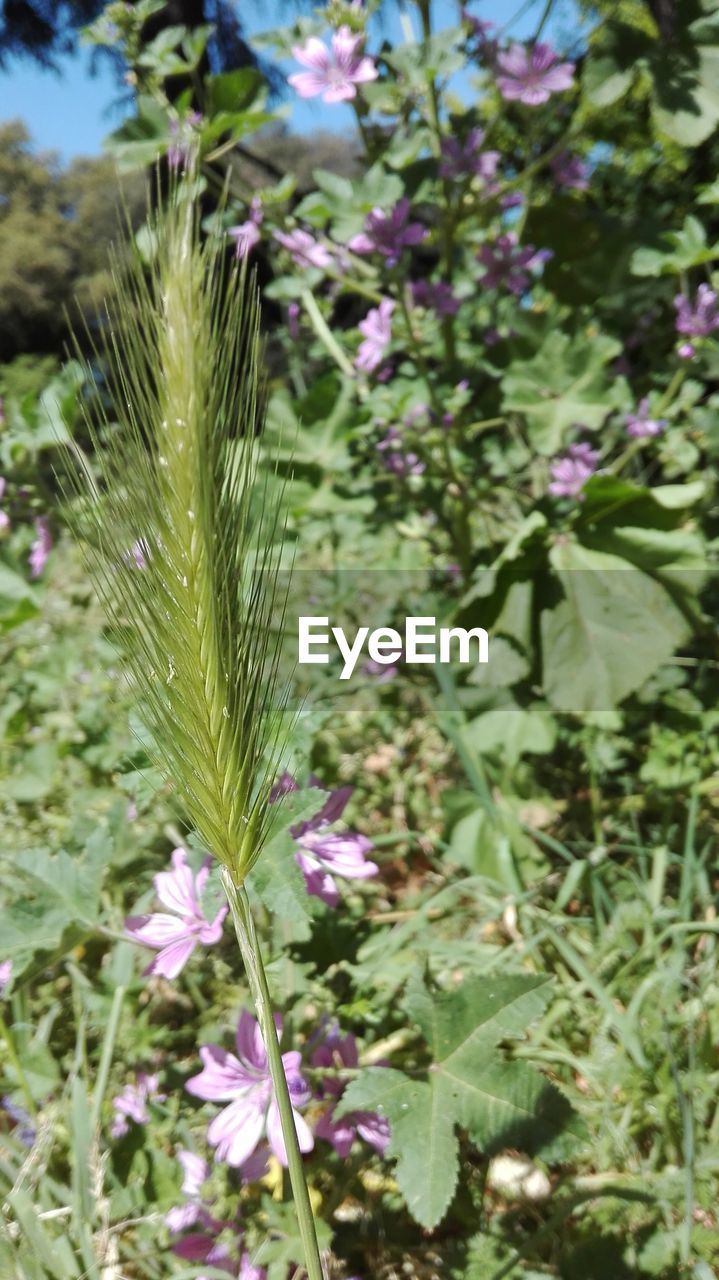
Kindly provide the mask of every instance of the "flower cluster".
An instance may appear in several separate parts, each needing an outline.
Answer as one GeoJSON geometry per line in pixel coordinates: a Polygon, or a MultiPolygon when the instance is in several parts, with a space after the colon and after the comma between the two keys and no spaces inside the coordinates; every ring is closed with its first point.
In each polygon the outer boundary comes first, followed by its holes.
{"type": "Polygon", "coordinates": [[[552,479],[548,487],[549,494],[559,497],[579,497],[586,482],[594,473],[599,456],[599,452],[591,447],[587,442],[571,444],[564,454],[553,462],[550,469],[552,479]]]}
{"type": "Polygon", "coordinates": [[[159,1091],[158,1075],[139,1072],[134,1083],[128,1083],[121,1092],[113,1098],[114,1115],[110,1132],[113,1137],[118,1138],[125,1136],[129,1131],[130,1121],[139,1126],[147,1123],[149,1119],[148,1103],[164,1101],[167,1096],[159,1091]]]}
{"type": "MultiPolygon", "coordinates": [[[[719,312],[717,308],[717,293],[708,285],[703,283],[699,285],[693,307],[688,298],[683,294],[678,294],[674,299],[676,314],[676,332],[689,338],[706,338],[719,327],[719,312]]],[[[683,359],[691,359],[696,353],[695,345],[690,340],[679,345],[678,352],[683,359]]]]}

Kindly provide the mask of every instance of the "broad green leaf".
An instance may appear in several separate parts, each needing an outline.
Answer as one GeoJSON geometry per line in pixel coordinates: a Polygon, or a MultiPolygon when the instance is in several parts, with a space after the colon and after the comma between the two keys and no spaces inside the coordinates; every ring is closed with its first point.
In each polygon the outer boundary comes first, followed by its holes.
{"type": "Polygon", "coordinates": [[[663,274],[675,275],[719,258],[719,242],[708,246],[705,228],[694,215],[687,215],[681,231],[665,233],[663,239],[669,247],[664,251],[647,247],[638,248],[633,256],[631,266],[635,276],[657,276],[663,274]]]}
{"type": "Polygon", "coordinates": [[[458,1174],[458,1143],[454,1131],[454,1113],[452,1107],[431,1084],[412,1080],[403,1073],[390,1068],[379,1067],[363,1071],[345,1091],[337,1114],[345,1114],[354,1110],[374,1110],[389,1120],[391,1132],[388,1154],[397,1158],[397,1181],[415,1220],[428,1229],[435,1227],[445,1214],[455,1190],[458,1174]]]}
{"type": "Polygon", "coordinates": [[[437,1062],[443,1062],[461,1051],[485,1054],[502,1039],[520,1035],[547,1005],[551,992],[549,978],[545,975],[532,975],[517,973],[488,977],[483,975],[463,982],[457,990],[432,994],[416,984],[411,989],[405,1004],[410,1015],[419,1024],[437,1062]]]}
{"type": "Polygon", "coordinates": [[[620,353],[621,345],[615,339],[599,334],[593,337],[582,335],[571,336],[559,331],[552,331],[532,359],[512,361],[503,379],[503,409],[524,415],[531,443],[540,453],[554,454],[562,447],[566,430],[579,424],[593,430],[598,429],[612,410],[624,404],[626,396],[623,380],[608,377],[605,366],[620,353]]]}
{"type": "Polygon", "coordinates": [[[482,1151],[488,1154],[508,1148],[516,1148],[531,1155],[539,1151],[553,1140],[570,1119],[571,1111],[565,1096],[530,1065],[522,1061],[506,1061],[495,1055],[483,1060],[468,1048],[459,1050],[443,1063],[433,1086],[449,1109],[452,1105],[456,1119],[482,1151]]]}
{"type": "Polygon", "coordinates": [[[232,71],[226,72],[207,78],[206,83],[209,96],[210,108],[209,114],[213,116],[219,112],[236,112],[248,110],[255,102],[265,84],[264,77],[255,67],[245,67],[232,71]]]}
{"type": "Polygon", "coordinates": [[[565,599],[557,607],[542,614],[541,626],[542,636],[544,687],[550,702],[560,710],[580,714],[613,707],[634,690],[640,687],[658,666],[669,659],[688,634],[687,621],[662,585],[617,556],[589,549],[571,541],[553,546],[549,558],[561,581],[565,599]]]}
{"type": "Polygon", "coordinates": [[[83,857],[73,858],[62,849],[55,857],[43,848],[20,851],[13,858],[13,872],[18,878],[12,899],[0,918],[0,953],[14,959],[18,968],[24,967],[35,953],[64,954],[97,927],[100,909],[100,887],[110,862],[111,842],[103,832],[99,832],[88,841],[83,857]]]}
{"type": "Polygon", "coordinates": [[[388,1154],[397,1158],[397,1179],[412,1215],[430,1230],[442,1219],[454,1194],[458,1169],[458,1149],[455,1127],[459,1124],[484,1151],[513,1145],[531,1153],[555,1138],[566,1124],[571,1111],[562,1094],[524,1062],[507,1061],[496,1047],[500,1040],[518,1036],[545,1007],[549,994],[548,978],[541,975],[511,974],[498,977],[482,975],[449,992],[431,993],[419,982],[412,983],[405,1003],[410,1016],[420,1027],[433,1057],[426,1081],[412,1079],[396,1069],[379,1067],[365,1070],[347,1086],[337,1110],[340,1115],[356,1110],[374,1110],[388,1119],[392,1133],[388,1154]]]}
{"type": "MultiPolygon", "coordinates": [[[[464,730],[465,735],[473,747],[481,754],[499,754],[503,764],[510,766],[516,763],[523,754],[545,754],[552,750],[556,737],[556,727],[549,711],[540,702],[531,707],[525,708],[512,704],[494,708],[473,719],[464,730]]],[[[492,641],[490,652],[490,663],[494,657],[492,641]]]]}

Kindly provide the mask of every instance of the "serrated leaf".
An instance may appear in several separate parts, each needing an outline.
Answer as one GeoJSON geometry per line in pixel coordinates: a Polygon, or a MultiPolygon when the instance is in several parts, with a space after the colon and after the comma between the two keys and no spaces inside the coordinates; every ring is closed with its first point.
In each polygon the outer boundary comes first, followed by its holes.
{"type": "Polygon", "coordinates": [[[549,993],[549,980],[543,975],[509,974],[496,977],[483,975],[450,992],[432,993],[419,982],[412,983],[405,1003],[409,1014],[421,1027],[434,1057],[426,1081],[418,1081],[393,1068],[378,1067],[365,1070],[347,1086],[337,1109],[338,1116],[357,1110],[375,1111],[387,1118],[392,1133],[387,1155],[397,1158],[397,1180],[414,1218],[429,1230],[440,1222],[453,1198],[458,1172],[458,1145],[454,1126],[461,1125],[484,1152],[514,1145],[532,1154],[560,1134],[572,1113],[563,1095],[526,1063],[508,1061],[496,1046],[500,1040],[517,1035],[545,1008],[549,993]]]}
{"type": "Polygon", "coordinates": [[[429,1083],[412,1080],[403,1073],[390,1068],[377,1067],[366,1070],[348,1085],[337,1111],[339,1115],[354,1111],[376,1111],[389,1121],[391,1133],[387,1154],[397,1158],[396,1177],[412,1216],[425,1228],[432,1229],[441,1221],[454,1194],[459,1170],[458,1142],[454,1130],[455,1117],[451,1105],[429,1083]]]}
{"type": "Polygon", "coordinates": [[[13,871],[20,881],[15,887],[16,895],[5,909],[0,920],[0,954],[16,959],[22,968],[35,953],[63,954],[97,926],[100,908],[100,889],[111,855],[111,840],[104,832],[97,832],[88,842],[83,856],[74,858],[62,849],[55,857],[43,848],[20,851],[13,860],[13,871]]]}
{"type": "Polygon", "coordinates": [[[521,1034],[530,1022],[540,1014],[546,1006],[552,993],[548,976],[517,973],[488,977],[484,975],[466,980],[455,990],[432,995],[416,983],[410,990],[405,1005],[409,1014],[420,1026],[437,1062],[442,1062],[465,1045],[483,1052],[493,1048],[501,1039],[521,1034]]]}
{"type": "Polygon", "coordinates": [[[516,360],[511,363],[503,379],[503,409],[523,414],[532,444],[540,453],[551,455],[562,447],[565,430],[578,424],[593,430],[600,427],[612,409],[624,403],[625,393],[623,380],[609,377],[605,367],[622,349],[615,339],[599,334],[592,337],[581,335],[570,336],[559,331],[552,331],[531,360],[516,360]]]}

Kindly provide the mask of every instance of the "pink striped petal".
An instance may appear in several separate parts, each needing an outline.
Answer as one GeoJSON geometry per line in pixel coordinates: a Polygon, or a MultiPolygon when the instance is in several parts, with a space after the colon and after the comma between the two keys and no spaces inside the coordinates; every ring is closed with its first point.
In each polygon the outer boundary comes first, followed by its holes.
{"type": "Polygon", "coordinates": [[[216,1149],[216,1159],[223,1161],[234,1167],[243,1165],[255,1151],[264,1130],[264,1109],[258,1104],[256,1099],[249,1096],[237,1099],[217,1115],[208,1128],[208,1140],[216,1149]]]}

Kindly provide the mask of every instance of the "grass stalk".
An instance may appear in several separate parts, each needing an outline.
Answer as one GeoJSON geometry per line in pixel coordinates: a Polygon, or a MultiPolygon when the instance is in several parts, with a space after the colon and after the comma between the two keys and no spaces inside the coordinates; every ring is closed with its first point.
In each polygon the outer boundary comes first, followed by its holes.
{"type": "Polygon", "coordinates": [[[287,1153],[289,1175],[305,1257],[308,1280],[325,1280],[302,1158],[292,1112],[292,1107],[274,1020],[274,1012],[262,958],[261,950],[246,890],[234,884],[229,873],[223,869],[222,878],[265,1045],[287,1153]]]}

